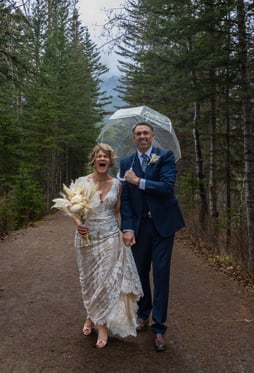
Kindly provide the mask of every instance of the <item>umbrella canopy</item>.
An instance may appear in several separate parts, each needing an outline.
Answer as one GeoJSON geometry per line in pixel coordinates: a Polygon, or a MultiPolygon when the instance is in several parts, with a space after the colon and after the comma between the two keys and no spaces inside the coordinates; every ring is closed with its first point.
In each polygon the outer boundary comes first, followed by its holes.
{"type": "Polygon", "coordinates": [[[133,152],[137,148],[133,142],[132,137],[133,137],[132,130],[133,125],[140,123],[148,123],[153,126],[155,135],[154,144],[156,146],[173,151],[176,161],[181,158],[180,146],[170,120],[168,117],[146,106],[141,106],[130,108],[117,110],[115,113],[105,120],[105,124],[100,133],[97,139],[97,142],[107,143],[113,147],[120,159],[121,158],[133,152]]]}

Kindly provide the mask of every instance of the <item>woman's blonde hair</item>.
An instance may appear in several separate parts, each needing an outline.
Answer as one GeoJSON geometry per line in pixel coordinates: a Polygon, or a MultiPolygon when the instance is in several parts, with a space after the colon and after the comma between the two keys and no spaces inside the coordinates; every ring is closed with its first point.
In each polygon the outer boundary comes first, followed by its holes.
{"type": "Polygon", "coordinates": [[[110,161],[110,167],[113,167],[116,157],[117,157],[114,150],[110,145],[102,143],[99,143],[93,148],[89,156],[89,163],[90,165],[94,165],[94,163],[97,153],[101,150],[109,157],[110,161]]]}

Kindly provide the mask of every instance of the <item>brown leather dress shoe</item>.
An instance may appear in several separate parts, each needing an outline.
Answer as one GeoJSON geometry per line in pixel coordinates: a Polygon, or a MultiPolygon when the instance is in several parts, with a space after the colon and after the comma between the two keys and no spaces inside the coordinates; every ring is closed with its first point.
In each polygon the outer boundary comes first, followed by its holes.
{"type": "Polygon", "coordinates": [[[149,322],[149,319],[144,320],[144,319],[139,318],[137,319],[137,323],[136,330],[139,331],[143,331],[145,329],[149,322]]]}
{"type": "Polygon", "coordinates": [[[166,349],[166,342],[163,334],[155,334],[154,345],[156,351],[165,351],[166,349]]]}

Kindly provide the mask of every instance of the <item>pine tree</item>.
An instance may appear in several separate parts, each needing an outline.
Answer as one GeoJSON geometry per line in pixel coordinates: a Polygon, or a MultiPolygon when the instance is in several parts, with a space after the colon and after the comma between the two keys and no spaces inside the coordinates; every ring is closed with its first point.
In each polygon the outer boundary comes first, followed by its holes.
{"type": "MultiPolygon", "coordinates": [[[[119,91],[130,106],[145,104],[169,116],[172,120],[174,127],[179,131],[181,142],[184,147],[183,157],[188,158],[188,164],[183,160],[181,168],[188,167],[188,175],[192,174],[190,167],[196,168],[197,180],[196,184],[201,203],[201,213],[199,217],[203,231],[209,234],[214,249],[218,250],[225,245],[218,234],[226,227],[227,247],[230,245],[232,225],[243,221],[244,211],[240,211],[241,215],[237,216],[240,204],[236,194],[243,184],[243,139],[241,116],[239,116],[239,99],[243,96],[237,87],[245,85],[245,91],[250,92],[250,69],[243,79],[243,71],[247,71],[243,63],[241,73],[237,59],[239,47],[250,55],[241,54],[241,61],[250,61],[253,50],[250,37],[245,38],[245,46],[238,43],[237,38],[237,6],[242,7],[239,1],[175,1],[159,0],[155,2],[151,0],[130,1],[125,2],[125,15],[119,19],[124,32],[124,38],[120,49],[122,78],[119,91]],[[191,129],[195,137],[190,141],[191,129]]],[[[253,32],[253,24],[247,2],[246,2],[241,24],[248,28],[248,36],[253,32]]],[[[250,134],[252,123],[249,104],[246,99],[244,114],[248,113],[246,133],[250,134]]],[[[196,207],[196,192],[194,192],[192,200],[196,207]]],[[[196,190],[190,186],[190,191],[196,190]]],[[[251,139],[250,135],[245,138],[251,139]]]]}

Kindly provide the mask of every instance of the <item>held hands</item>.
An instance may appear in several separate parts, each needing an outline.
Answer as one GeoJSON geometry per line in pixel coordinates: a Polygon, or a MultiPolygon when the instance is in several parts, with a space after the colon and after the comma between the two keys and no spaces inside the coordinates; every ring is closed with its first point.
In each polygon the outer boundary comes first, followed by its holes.
{"type": "Polygon", "coordinates": [[[140,178],[136,176],[135,172],[133,170],[130,170],[126,171],[126,172],[124,177],[126,181],[132,184],[139,185],[140,178]]]}
{"type": "Polygon", "coordinates": [[[134,233],[133,231],[125,231],[124,233],[123,231],[122,237],[123,241],[126,246],[132,246],[136,243],[134,233]]]}

